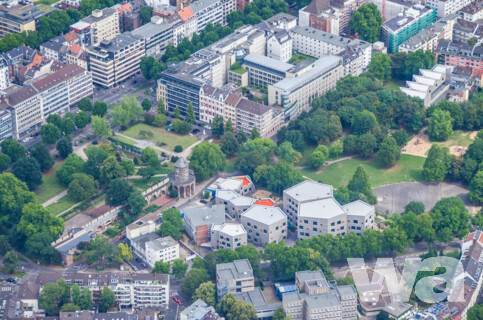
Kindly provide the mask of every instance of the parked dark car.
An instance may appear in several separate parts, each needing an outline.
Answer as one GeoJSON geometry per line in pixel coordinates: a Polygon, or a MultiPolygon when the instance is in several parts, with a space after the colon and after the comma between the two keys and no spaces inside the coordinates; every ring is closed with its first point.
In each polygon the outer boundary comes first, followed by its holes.
{"type": "Polygon", "coordinates": [[[194,134],[196,134],[200,132],[200,130],[198,129],[193,129],[192,132],[194,134]]]}
{"type": "Polygon", "coordinates": [[[16,280],[13,278],[9,278],[5,281],[12,283],[16,283],[16,280]]]}

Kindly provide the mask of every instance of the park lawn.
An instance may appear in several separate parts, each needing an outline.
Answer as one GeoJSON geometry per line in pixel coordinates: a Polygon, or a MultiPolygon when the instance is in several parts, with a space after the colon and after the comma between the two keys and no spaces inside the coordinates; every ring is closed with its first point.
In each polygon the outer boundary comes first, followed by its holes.
{"type": "Polygon", "coordinates": [[[148,180],[143,178],[144,179],[130,179],[129,182],[135,187],[144,191],[145,190],[146,190],[163,178],[164,177],[152,177],[148,180]]]}
{"type": "Polygon", "coordinates": [[[376,187],[385,184],[391,184],[403,182],[418,181],[423,181],[422,171],[425,158],[421,157],[403,154],[394,167],[387,169],[381,168],[374,160],[370,161],[366,161],[359,159],[349,159],[337,162],[327,167],[324,167],[320,173],[316,173],[313,169],[304,169],[300,170],[303,175],[311,179],[337,187],[347,185],[359,165],[363,166],[367,173],[372,187],[376,187]]]}
{"type": "Polygon", "coordinates": [[[474,140],[470,138],[472,131],[467,131],[457,130],[453,132],[453,133],[449,138],[449,139],[443,142],[438,142],[430,141],[433,143],[437,143],[443,146],[449,147],[453,146],[457,146],[468,147],[474,140]]]}
{"type": "Polygon", "coordinates": [[[224,170],[224,172],[231,173],[235,171],[235,165],[236,157],[231,157],[233,158],[227,159],[226,164],[224,170]]]}
{"type": "Polygon", "coordinates": [[[117,135],[113,138],[115,139],[128,144],[134,146],[136,145],[136,142],[132,140],[119,135],[117,135]]]}
{"type": "Polygon", "coordinates": [[[302,154],[302,158],[294,164],[296,165],[294,166],[311,166],[310,161],[310,156],[313,152],[315,149],[315,147],[306,147],[303,153],[302,154]]]}
{"type": "Polygon", "coordinates": [[[78,201],[73,199],[70,195],[66,195],[58,201],[57,202],[52,204],[47,207],[56,216],[72,207],[73,206],[79,203],[78,201]]]}
{"type": "Polygon", "coordinates": [[[60,161],[55,163],[53,167],[47,172],[42,175],[43,182],[35,191],[38,200],[41,204],[46,201],[60,193],[67,188],[55,177],[55,172],[61,167],[64,161],[60,161]]]}
{"type": "Polygon", "coordinates": [[[133,94],[138,92],[148,87],[148,84],[146,84],[137,89],[132,92],[133,94]]]}
{"type": "Polygon", "coordinates": [[[191,136],[187,135],[182,136],[174,133],[167,132],[164,128],[160,128],[151,126],[144,124],[136,124],[123,132],[123,134],[136,139],[143,140],[150,140],[162,148],[173,152],[176,145],[181,145],[183,148],[183,150],[195,143],[199,139],[195,136],[191,136]],[[146,137],[142,137],[138,134],[142,130],[146,131],[150,131],[154,134],[152,138],[146,137]]]}

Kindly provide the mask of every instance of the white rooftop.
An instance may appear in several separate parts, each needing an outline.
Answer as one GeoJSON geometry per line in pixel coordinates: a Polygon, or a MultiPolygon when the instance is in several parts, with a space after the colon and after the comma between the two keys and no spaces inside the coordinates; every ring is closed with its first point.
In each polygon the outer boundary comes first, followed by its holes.
{"type": "Polygon", "coordinates": [[[241,188],[243,183],[243,181],[239,179],[235,179],[229,178],[219,183],[218,184],[221,189],[228,190],[237,190],[241,188]]]}
{"type": "Polygon", "coordinates": [[[367,216],[374,211],[374,207],[371,205],[361,200],[357,200],[347,204],[343,206],[343,208],[347,213],[348,215],[365,217],[367,216]]]}
{"type": "Polygon", "coordinates": [[[279,222],[288,218],[283,211],[278,207],[271,207],[258,205],[254,205],[243,213],[242,217],[250,218],[264,224],[269,225],[279,222]]]}
{"type": "Polygon", "coordinates": [[[302,203],[299,206],[299,217],[313,218],[317,218],[330,219],[341,215],[345,213],[345,211],[335,199],[331,197],[302,203]]]}
{"type": "Polygon", "coordinates": [[[212,231],[217,231],[222,232],[232,237],[237,236],[244,234],[246,234],[246,230],[242,224],[228,223],[226,223],[222,224],[212,225],[212,231]]]}
{"type": "Polygon", "coordinates": [[[215,197],[221,199],[225,201],[229,201],[236,198],[240,197],[240,196],[237,192],[230,190],[216,190],[216,192],[215,197]]]}
{"type": "Polygon", "coordinates": [[[230,200],[233,205],[236,206],[248,206],[252,205],[255,201],[253,198],[244,196],[240,196],[236,198],[230,200]]]}
{"type": "Polygon", "coordinates": [[[285,190],[284,189],[284,193],[298,201],[303,201],[314,200],[323,198],[332,197],[333,195],[333,187],[330,185],[320,183],[308,180],[306,180],[292,187],[285,190]]]}

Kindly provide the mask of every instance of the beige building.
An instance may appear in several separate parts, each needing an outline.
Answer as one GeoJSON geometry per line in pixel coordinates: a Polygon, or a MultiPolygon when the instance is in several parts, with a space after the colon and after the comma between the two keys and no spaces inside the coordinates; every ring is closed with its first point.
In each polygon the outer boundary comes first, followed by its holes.
{"type": "Polygon", "coordinates": [[[245,229],[242,224],[228,223],[213,225],[211,229],[211,246],[212,250],[223,249],[235,250],[238,246],[247,245],[247,233],[245,229]]]}
{"type": "Polygon", "coordinates": [[[28,5],[18,4],[15,5],[0,5],[0,38],[7,34],[12,33],[20,33],[24,31],[36,31],[36,21],[42,16],[46,14],[36,6],[30,4],[28,5]]]}
{"type": "Polygon", "coordinates": [[[279,207],[258,205],[253,205],[241,215],[240,221],[248,232],[247,240],[257,245],[262,246],[274,242],[278,243],[287,237],[287,217],[279,207]]]}
{"type": "Polygon", "coordinates": [[[89,51],[89,58],[92,72],[93,82],[106,88],[109,88],[122,82],[135,74],[139,70],[141,59],[145,54],[144,39],[136,36],[128,32],[126,32],[109,41],[105,41],[98,46],[89,51]]]}
{"type": "Polygon", "coordinates": [[[357,234],[362,235],[366,229],[373,229],[375,224],[375,208],[363,201],[359,200],[352,202],[345,205],[343,207],[347,215],[347,232],[352,232],[357,234]]]}
{"type": "Polygon", "coordinates": [[[233,262],[221,264],[217,264],[216,269],[216,278],[217,294],[218,300],[221,300],[223,296],[229,293],[238,293],[252,291],[254,290],[254,279],[253,270],[248,259],[234,260],[233,262]]]}
{"type": "Polygon", "coordinates": [[[110,40],[116,38],[120,33],[120,29],[119,14],[118,10],[111,8],[106,8],[102,10],[97,9],[92,11],[91,15],[81,20],[81,21],[90,25],[91,35],[91,45],[95,46],[100,44],[104,40],[110,40]]]}
{"type": "Polygon", "coordinates": [[[236,124],[237,132],[242,130],[249,134],[255,126],[263,139],[264,138],[274,135],[284,122],[283,115],[283,111],[278,109],[245,99],[241,99],[236,106],[236,113],[237,117],[236,124]]]}

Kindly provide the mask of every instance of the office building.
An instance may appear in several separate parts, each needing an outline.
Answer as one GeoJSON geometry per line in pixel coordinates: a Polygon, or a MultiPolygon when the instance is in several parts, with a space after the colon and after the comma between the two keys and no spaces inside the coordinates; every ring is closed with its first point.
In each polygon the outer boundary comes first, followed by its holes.
{"type": "Polygon", "coordinates": [[[275,242],[278,243],[287,237],[287,217],[283,211],[278,207],[274,207],[257,205],[253,205],[241,215],[240,221],[246,229],[248,234],[247,237],[248,241],[260,246],[275,242]]]}
{"type": "Polygon", "coordinates": [[[194,15],[197,17],[197,28],[198,32],[204,29],[208,23],[212,23],[214,25],[218,23],[223,25],[223,4],[221,0],[200,0],[194,2],[189,6],[194,15]]]}
{"type": "Polygon", "coordinates": [[[243,130],[249,135],[252,131],[256,127],[262,138],[273,136],[276,132],[284,123],[284,115],[282,110],[274,108],[246,99],[241,99],[236,106],[236,128],[237,132],[243,130]]]}
{"type": "Polygon", "coordinates": [[[120,33],[120,15],[119,11],[113,8],[106,8],[101,10],[97,9],[92,11],[91,15],[70,26],[71,29],[78,34],[81,39],[82,43],[88,46],[90,45],[97,46],[104,40],[111,40],[117,37],[120,33]]]}
{"type": "Polygon", "coordinates": [[[352,202],[342,207],[333,196],[333,190],[332,186],[310,181],[305,181],[283,191],[283,209],[292,225],[297,229],[299,239],[307,239],[314,236],[330,234],[334,235],[344,235],[347,233],[354,233],[361,234],[367,229],[373,229],[375,225],[375,214],[374,207],[360,200],[352,202]]]}
{"type": "Polygon", "coordinates": [[[288,32],[284,29],[277,29],[267,40],[267,56],[274,59],[284,62],[287,62],[292,56],[293,45],[292,44],[292,39],[288,32]]]}
{"type": "Polygon", "coordinates": [[[383,24],[381,34],[381,40],[385,43],[389,53],[393,53],[399,51],[399,46],[422,30],[433,24],[436,20],[436,10],[427,8],[419,4],[405,10],[404,14],[388,21],[383,24]]]}
{"type": "Polygon", "coordinates": [[[460,10],[469,5],[474,1],[472,0],[428,0],[427,2],[426,0],[426,5],[436,10],[437,12],[437,16],[440,17],[444,17],[450,14],[455,14],[459,12],[460,10]]]}
{"type": "Polygon", "coordinates": [[[238,246],[247,245],[247,233],[245,229],[242,224],[228,223],[224,223],[222,224],[217,224],[212,226],[211,231],[211,250],[224,249],[235,250],[238,246]]]}
{"type": "Polygon", "coordinates": [[[8,67],[5,60],[3,60],[0,56],[0,90],[3,90],[9,87],[10,86],[9,73],[8,67]]]}
{"type": "Polygon", "coordinates": [[[223,25],[227,25],[227,22],[226,17],[232,12],[236,10],[237,10],[237,1],[235,0],[222,0],[223,10],[223,25]]]}
{"type": "MultiPolygon", "coordinates": [[[[0,38],[10,33],[18,33],[32,31],[36,31],[36,23],[40,18],[46,14],[46,13],[33,4],[21,4],[17,1],[6,1],[8,3],[0,5],[0,38]]],[[[49,6],[51,13],[54,9],[49,6]]]]}
{"type": "Polygon", "coordinates": [[[266,89],[270,85],[278,82],[284,79],[288,71],[293,68],[293,65],[285,62],[276,60],[256,53],[252,53],[244,57],[242,67],[248,71],[248,81],[249,85],[261,87],[266,89]]]}
{"type": "Polygon", "coordinates": [[[153,16],[150,22],[141,27],[138,28],[132,32],[132,34],[139,37],[144,39],[145,43],[145,52],[146,56],[152,56],[158,59],[164,54],[166,47],[173,42],[173,32],[172,25],[167,23],[163,23],[163,19],[158,16],[153,16]]]}
{"type": "Polygon", "coordinates": [[[126,80],[137,73],[139,70],[141,59],[145,54],[145,44],[144,39],[127,32],[126,32],[111,40],[103,40],[101,44],[89,50],[89,59],[93,82],[105,88],[110,88],[126,80]]]}
{"type": "Polygon", "coordinates": [[[237,299],[245,302],[248,304],[253,306],[256,312],[257,319],[269,319],[273,317],[275,311],[283,306],[281,302],[273,302],[273,300],[270,304],[264,296],[261,287],[257,287],[252,291],[247,291],[234,294],[237,299]]]}
{"type": "Polygon", "coordinates": [[[210,242],[211,230],[213,225],[225,223],[225,209],[223,205],[214,205],[210,208],[206,207],[196,207],[188,208],[183,210],[184,216],[184,221],[183,221],[185,230],[188,235],[195,243],[198,246],[202,244],[210,242]]]}
{"type": "Polygon", "coordinates": [[[440,41],[436,50],[435,51],[436,58],[438,63],[443,63],[449,66],[456,66],[469,67],[473,70],[473,74],[482,75],[483,73],[483,48],[477,45],[471,46],[466,43],[462,43],[452,42],[443,40],[440,41]]]}
{"type": "Polygon", "coordinates": [[[241,259],[229,263],[217,264],[216,267],[216,283],[218,300],[221,300],[223,296],[229,293],[238,293],[252,291],[254,290],[254,279],[253,270],[248,259],[241,259]]]}
{"type": "Polygon", "coordinates": [[[13,133],[11,111],[7,109],[0,109],[0,141],[7,139],[11,139],[13,135],[13,133]]]}

